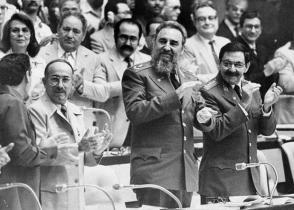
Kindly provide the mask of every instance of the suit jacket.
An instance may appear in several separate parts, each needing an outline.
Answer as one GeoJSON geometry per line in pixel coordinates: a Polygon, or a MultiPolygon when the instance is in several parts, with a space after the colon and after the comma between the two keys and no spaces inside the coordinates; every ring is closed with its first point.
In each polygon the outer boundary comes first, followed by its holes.
{"type": "MultiPolygon", "coordinates": [[[[75,91],[70,99],[71,103],[72,101],[75,105],[89,107],[93,107],[93,101],[105,101],[108,99],[108,95],[109,91],[108,88],[102,85],[97,82],[98,69],[99,65],[96,54],[86,48],[80,45],[77,50],[76,63],[76,67],[77,71],[84,69],[84,89],[82,95],[80,95],[75,91]]],[[[54,59],[58,59],[58,42],[53,42],[53,43],[42,48],[41,47],[40,56],[44,58],[47,64],[54,59]]],[[[95,117],[93,113],[89,113],[85,113],[86,125],[91,126],[93,121],[95,121],[95,117]]]]}
{"type": "MultiPolygon", "coordinates": [[[[105,103],[96,103],[96,107],[102,108],[109,112],[112,118],[112,127],[113,138],[110,146],[114,146],[118,147],[122,146],[127,135],[129,125],[129,121],[126,115],[122,97],[122,92],[121,81],[123,73],[127,67],[127,63],[120,58],[118,52],[114,46],[110,51],[99,54],[98,58],[99,64],[99,73],[97,76],[97,81],[102,84],[107,84],[107,83],[111,86],[112,92],[111,94],[109,91],[110,97],[105,103]]],[[[134,64],[150,61],[151,57],[142,53],[135,51],[135,53],[131,56],[134,64]]],[[[97,115],[97,122],[99,122],[99,128],[105,124],[105,120],[102,115],[97,115]]]]}
{"type": "MultiPolygon", "coordinates": [[[[213,77],[211,75],[216,76],[219,70],[213,56],[210,46],[208,46],[208,43],[204,43],[208,40],[204,40],[199,34],[200,33],[196,33],[196,34],[189,38],[186,43],[185,47],[186,49],[186,53],[195,58],[195,60],[199,68],[197,73],[200,74],[205,74],[210,75],[211,78],[213,77]]],[[[215,39],[215,45],[214,43],[215,50],[217,54],[218,55],[221,48],[225,45],[231,41],[223,37],[215,36],[214,41],[215,39]]]]}
{"type": "MultiPolygon", "coordinates": [[[[55,186],[59,184],[75,185],[84,183],[83,174],[84,160],[87,165],[96,165],[96,162],[91,153],[79,153],[77,148],[66,150],[59,149],[55,160],[45,162],[41,166],[41,199],[43,210],[49,210],[53,209],[60,210],[77,210],[84,209],[85,202],[84,199],[84,191],[82,190],[67,191],[62,193],[57,193],[55,186]],[[77,159],[69,159],[64,153],[72,154],[77,159]]],[[[70,138],[71,143],[79,143],[85,132],[85,126],[83,122],[83,113],[80,108],[69,102],[66,103],[68,118],[67,120],[58,108],[50,99],[46,93],[41,98],[30,106],[29,109],[31,117],[36,129],[36,139],[38,143],[44,141],[46,142],[48,138],[59,133],[66,133],[70,138]]]]}
{"type": "Polygon", "coordinates": [[[236,39],[236,38],[227,25],[224,20],[220,23],[218,30],[216,34],[218,36],[224,37],[232,41],[236,39]]]}
{"type": "Polygon", "coordinates": [[[256,45],[256,55],[254,51],[254,50],[249,47],[249,46],[241,36],[238,36],[236,40],[243,44],[246,48],[249,53],[250,57],[250,66],[248,70],[244,75],[245,79],[254,82],[261,84],[260,92],[262,97],[263,98],[266,92],[271,85],[271,84],[277,80],[277,75],[273,75],[269,77],[265,77],[263,70],[264,70],[264,66],[269,59],[270,55],[269,56],[269,51],[262,45],[257,42],[256,45]]]}
{"type": "MultiPolygon", "coordinates": [[[[1,146],[5,146],[13,141],[15,145],[9,155],[12,161],[2,168],[1,167],[0,182],[2,184],[19,182],[27,184],[34,190],[37,195],[39,195],[40,178],[40,170],[39,166],[43,161],[47,161],[50,159],[55,159],[57,154],[56,152],[56,148],[40,150],[36,144],[34,127],[29,116],[23,100],[19,94],[14,90],[6,86],[0,85],[0,118],[1,122],[0,127],[0,142],[1,146]]],[[[0,209],[7,210],[21,210],[38,209],[36,203],[32,201],[32,195],[25,190],[13,188],[13,189],[0,191],[0,209]]]]}
{"type": "Polygon", "coordinates": [[[95,32],[90,36],[91,50],[98,54],[99,54],[106,51],[111,50],[111,48],[115,45],[114,34],[114,30],[112,26],[110,26],[106,25],[103,29],[100,30],[95,32]]]}
{"type": "Polygon", "coordinates": [[[200,107],[201,103],[198,103],[200,95],[195,95],[192,91],[184,96],[182,102],[179,100],[174,88],[168,77],[156,73],[149,62],[137,65],[132,68],[125,71],[122,81],[123,98],[126,110],[126,113],[132,124],[131,143],[132,148],[131,155],[131,184],[147,184],[145,183],[157,184],[171,190],[184,190],[190,192],[197,190],[197,161],[193,154],[194,150],[193,133],[193,126],[197,125],[195,117],[195,113],[200,107]]]}
{"type": "MultiPolygon", "coordinates": [[[[262,112],[262,102],[259,92],[254,93],[250,110],[246,115],[239,105],[240,101],[238,96],[231,86],[226,83],[219,74],[217,77],[204,86],[201,90],[202,95],[204,98],[207,106],[217,111],[216,120],[216,125],[211,131],[203,133],[204,139],[203,156],[201,162],[199,172],[199,192],[201,195],[217,197],[218,196],[233,196],[254,194],[260,192],[259,175],[256,168],[240,171],[236,171],[235,166],[236,163],[252,163],[257,162],[257,135],[261,134],[266,135],[270,135],[274,132],[276,125],[275,115],[272,113],[266,118],[262,112]]],[[[243,81],[242,85],[247,83],[249,81],[243,81]]]]}

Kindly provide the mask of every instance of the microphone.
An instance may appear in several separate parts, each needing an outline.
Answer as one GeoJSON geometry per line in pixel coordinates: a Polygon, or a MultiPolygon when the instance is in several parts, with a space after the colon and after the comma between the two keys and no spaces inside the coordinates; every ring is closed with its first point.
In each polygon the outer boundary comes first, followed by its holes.
{"type": "Polygon", "coordinates": [[[117,190],[126,189],[136,189],[151,188],[160,190],[170,196],[177,204],[179,209],[181,209],[183,208],[181,203],[177,197],[172,193],[168,190],[158,185],[152,184],[133,185],[126,185],[114,184],[113,187],[113,189],[117,190]]]}
{"type": "Polygon", "coordinates": [[[106,110],[98,108],[88,107],[83,106],[80,108],[84,111],[85,111],[100,112],[106,115],[108,119],[109,122],[111,122],[111,116],[110,115],[106,110]]]}
{"type": "Polygon", "coordinates": [[[107,196],[111,203],[113,210],[116,210],[114,202],[112,198],[106,190],[96,185],[87,184],[79,185],[70,185],[62,184],[58,184],[55,186],[55,190],[57,193],[61,193],[66,192],[66,191],[75,189],[80,188],[84,188],[86,187],[91,188],[95,188],[97,190],[102,192],[107,196]]]}
{"type": "Polygon", "coordinates": [[[276,189],[278,182],[278,174],[275,168],[271,163],[261,162],[259,163],[237,163],[236,162],[235,167],[237,171],[244,170],[248,168],[259,167],[262,165],[266,165],[270,166],[273,170],[275,174],[275,178],[276,177],[274,185],[270,193],[270,198],[269,205],[270,205],[274,204],[272,202],[274,192],[276,189]]]}
{"type": "Polygon", "coordinates": [[[4,190],[12,188],[24,188],[30,192],[34,198],[34,200],[35,200],[37,204],[39,209],[42,210],[42,208],[38,198],[36,194],[30,186],[26,184],[22,183],[9,183],[5,184],[1,184],[0,186],[0,190],[4,190]]]}

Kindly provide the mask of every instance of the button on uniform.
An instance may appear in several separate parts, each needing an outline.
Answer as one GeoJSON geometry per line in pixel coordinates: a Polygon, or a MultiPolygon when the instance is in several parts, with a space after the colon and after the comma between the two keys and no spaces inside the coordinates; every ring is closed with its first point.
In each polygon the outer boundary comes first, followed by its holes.
{"type": "Polygon", "coordinates": [[[74,182],[77,183],[80,181],[77,179],[75,179],[74,182]]]}
{"type": "Polygon", "coordinates": [[[250,148],[252,144],[253,143],[249,143],[250,148]]]}
{"type": "Polygon", "coordinates": [[[181,124],[185,127],[186,127],[186,124],[185,123],[181,124]]]}
{"type": "Polygon", "coordinates": [[[252,130],[251,132],[251,129],[248,129],[248,133],[251,134],[252,130]]]}
{"type": "Polygon", "coordinates": [[[185,137],[184,135],[184,141],[188,140],[187,139],[186,135],[185,137]]]}
{"type": "Polygon", "coordinates": [[[184,154],[186,154],[186,150],[184,148],[184,154]]]}

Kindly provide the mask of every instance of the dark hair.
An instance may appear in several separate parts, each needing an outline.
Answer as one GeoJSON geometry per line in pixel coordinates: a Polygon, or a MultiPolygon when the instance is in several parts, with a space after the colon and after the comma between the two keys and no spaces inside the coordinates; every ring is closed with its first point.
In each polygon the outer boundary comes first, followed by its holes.
{"type": "Polygon", "coordinates": [[[248,64],[250,60],[250,56],[248,51],[245,46],[241,43],[236,41],[232,42],[231,42],[222,47],[219,54],[219,59],[221,63],[223,57],[225,53],[230,52],[242,52],[244,53],[245,63],[248,64]]]}
{"type": "Polygon", "coordinates": [[[217,13],[217,11],[212,2],[211,1],[207,1],[200,3],[196,1],[192,4],[191,11],[191,13],[195,19],[195,14],[198,9],[205,7],[210,7],[216,11],[217,13]]]}
{"type": "Polygon", "coordinates": [[[49,72],[49,67],[53,64],[59,62],[64,63],[70,66],[70,67],[72,71],[73,74],[74,70],[72,66],[67,60],[63,59],[55,59],[51,61],[46,65],[44,72],[45,77],[47,77],[47,76],[49,72]]]}
{"type": "Polygon", "coordinates": [[[245,21],[245,19],[249,19],[258,18],[261,22],[261,18],[260,15],[258,11],[246,11],[248,12],[244,12],[240,18],[240,27],[243,27],[243,25],[245,21]]]}
{"type": "Polygon", "coordinates": [[[3,85],[15,86],[19,85],[22,81],[27,71],[30,71],[30,59],[28,55],[26,54],[16,53],[12,53],[3,57],[0,61],[0,83],[3,85]]]}
{"type": "Polygon", "coordinates": [[[130,24],[132,25],[136,25],[138,27],[139,31],[139,40],[141,39],[142,33],[142,28],[140,24],[135,20],[131,18],[125,18],[127,19],[123,19],[119,21],[119,22],[115,24],[114,29],[114,35],[115,43],[118,37],[118,35],[120,31],[120,26],[124,23],[130,24]]]}
{"type": "Polygon", "coordinates": [[[58,25],[58,29],[60,29],[65,19],[72,16],[77,18],[81,21],[83,26],[82,25],[82,29],[83,33],[86,33],[87,27],[87,21],[83,15],[79,13],[65,13],[61,18],[58,25]]]}
{"type": "Polygon", "coordinates": [[[60,10],[61,8],[64,4],[65,3],[69,1],[73,1],[77,3],[78,4],[80,4],[80,0],[59,0],[59,6],[60,10]]]}
{"type": "Polygon", "coordinates": [[[182,45],[184,45],[186,41],[187,37],[187,33],[185,28],[182,25],[175,21],[165,21],[159,25],[156,30],[155,41],[160,31],[165,28],[170,28],[175,29],[181,32],[183,38],[182,43],[182,45]]]}
{"type": "Polygon", "coordinates": [[[151,19],[151,20],[147,22],[145,29],[146,31],[146,35],[148,36],[150,32],[150,26],[155,23],[159,23],[160,24],[164,22],[163,18],[159,16],[157,17],[155,17],[151,19]]]}
{"type": "Polygon", "coordinates": [[[40,49],[40,47],[36,39],[35,34],[34,26],[32,22],[28,16],[24,14],[20,13],[16,13],[12,15],[12,16],[4,26],[3,31],[2,43],[3,45],[3,51],[6,52],[11,48],[10,38],[10,34],[11,26],[12,21],[19,21],[26,25],[29,28],[30,32],[30,41],[28,47],[27,45],[27,50],[28,54],[32,57],[35,57],[38,53],[40,49]]]}
{"type": "Polygon", "coordinates": [[[108,1],[106,5],[105,4],[104,13],[104,18],[107,22],[108,20],[108,18],[107,13],[111,11],[112,12],[115,14],[118,14],[118,6],[116,6],[120,3],[122,3],[127,4],[126,0],[118,0],[114,1],[108,1]]]}

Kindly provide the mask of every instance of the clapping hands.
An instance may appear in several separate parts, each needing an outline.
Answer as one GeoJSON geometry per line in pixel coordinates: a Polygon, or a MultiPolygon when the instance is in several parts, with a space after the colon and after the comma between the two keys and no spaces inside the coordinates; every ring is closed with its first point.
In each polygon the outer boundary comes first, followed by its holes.
{"type": "Polygon", "coordinates": [[[264,99],[264,111],[267,112],[271,109],[269,108],[278,101],[279,97],[283,90],[281,87],[276,85],[276,83],[273,83],[266,93],[264,99]]]}
{"type": "Polygon", "coordinates": [[[7,164],[10,160],[8,153],[10,151],[11,151],[14,146],[14,143],[10,143],[10,144],[4,147],[1,147],[0,145],[0,175],[1,173],[1,168],[7,164]]]}

